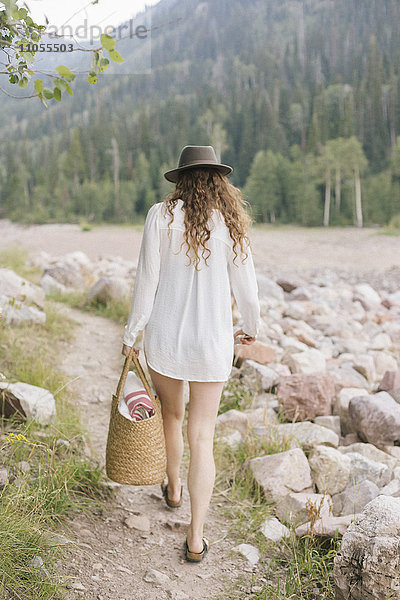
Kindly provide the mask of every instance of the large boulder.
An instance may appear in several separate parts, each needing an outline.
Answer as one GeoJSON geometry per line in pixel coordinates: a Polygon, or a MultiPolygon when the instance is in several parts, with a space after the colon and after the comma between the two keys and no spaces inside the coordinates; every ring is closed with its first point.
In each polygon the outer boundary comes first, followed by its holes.
{"type": "Polygon", "coordinates": [[[339,436],[330,429],[318,425],[309,421],[304,421],[305,422],[279,424],[275,429],[276,433],[280,439],[286,439],[290,438],[296,440],[304,449],[308,450],[319,444],[325,444],[329,446],[336,447],[339,445],[339,436]]]}
{"type": "Polygon", "coordinates": [[[286,363],[289,367],[292,373],[298,373],[307,375],[319,373],[324,373],[326,369],[326,358],[319,350],[312,348],[301,352],[290,354],[286,360],[286,363]]]}
{"type": "Polygon", "coordinates": [[[4,382],[0,382],[0,400],[4,397],[5,403],[9,406],[4,406],[7,416],[16,412],[25,415],[29,421],[34,420],[42,425],[47,425],[54,421],[56,414],[56,408],[54,396],[47,390],[43,388],[22,382],[12,383],[4,382]]]}
{"type": "Polygon", "coordinates": [[[309,462],[311,469],[313,480],[319,493],[337,494],[345,489],[349,481],[351,466],[351,461],[349,457],[343,454],[334,448],[321,445],[317,445],[312,451],[309,456],[309,462]]]}
{"type": "Polygon", "coordinates": [[[334,577],[336,589],[336,600],[377,600],[389,598],[396,600],[400,600],[400,499],[381,495],[366,505],[362,513],[357,516],[347,530],[343,537],[340,549],[334,560],[334,577]]]}
{"type": "Polygon", "coordinates": [[[126,279],[119,277],[103,277],[94,284],[89,290],[86,301],[88,304],[94,300],[106,305],[109,301],[122,301],[128,299],[131,293],[130,284],[126,279]]]}
{"type": "Polygon", "coordinates": [[[383,487],[381,492],[376,484],[366,479],[357,484],[351,486],[345,490],[333,496],[333,512],[335,516],[352,515],[360,513],[366,504],[383,492],[383,487]]]}
{"type": "Polygon", "coordinates": [[[297,526],[309,521],[314,514],[318,514],[321,518],[329,516],[332,511],[332,501],[330,496],[322,494],[299,492],[301,493],[290,493],[279,501],[276,507],[276,513],[280,520],[297,526]]]}
{"type": "Polygon", "coordinates": [[[380,488],[388,484],[392,477],[393,473],[391,469],[387,465],[368,458],[356,452],[350,452],[345,455],[351,460],[350,475],[348,485],[349,488],[365,480],[368,480],[373,482],[380,488]]]}
{"type": "Polygon", "coordinates": [[[350,400],[354,397],[360,396],[362,394],[367,396],[367,392],[363,393],[363,391],[359,388],[347,387],[343,387],[339,392],[336,400],[333,406],[333,413],[340,417],[342,435],[346,435],[355,432],[353,424],[351,418],[349,414],[349,406],[350,400]]]}
{"type": "Polygon", "coordinates": [[[4,318],[4,322],[8,325],[15,325],[25,323],[46,323],[46,313],[35,306],[28,305],[20,301],[10,297],[0,294],[0,317],[4,318]]]}
{"type": "Polygon", "coordinates": [[[331,415],[332,411],[332,405],[335,398],[335,386],[334,381],[330,375],[326,374],[305,375],[303,374],[294,374],[280,379],[278,390],[278,394],[282,410],[284,417],[290,420],[301,420],[312,419],[318,416],[327,415],[331,415]]]}
{"type": "Polygon", "coordinates": [[[349,403],[349,414],[351,418],[354,429],[362,440],[370,443],[378,447],[382,447],[400,444],[400,405],[386,392],[379,392],[371,396],[363,396],[353,397],[349,403]]]}
{"type": "Polygon", "coordinates": [[[310,468],[306,457],[303,451],[299,448],[295,448],[284,452],[271,455],[257,457],[249,460],[245,463],[250,469],[257,483],[261,486],[268,501],[277,502],[288,494],[292,492],[312,491],[312,484],[310,468]]]}
{"type": "Polygon", "coordinates": [[[18,275],[12,270],[8,268],[0,268],[0,286],[1,294],[8,298],[17,300],[25,304],[31,304],[40,309],[44,309],[44,303],[45,293],[39,286],[35,285],[18,275]]]}
{"type": "Polygon", "coordinates": [[[243,360],[248,359],[264,365],[274,362],[276,355],[276,349],[272,346],[259,341],[256,341],[249,345],[243,344],[237,344],[234,349],[235,359],[235,364],[239,366],[243,360]]]}

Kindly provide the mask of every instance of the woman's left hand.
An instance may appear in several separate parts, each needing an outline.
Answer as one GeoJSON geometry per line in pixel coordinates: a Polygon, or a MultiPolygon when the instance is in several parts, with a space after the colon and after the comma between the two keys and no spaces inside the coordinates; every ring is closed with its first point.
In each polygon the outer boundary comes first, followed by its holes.
{"type": "MultiPolygon", "coordinates": [[[[123,346],[122,353],[125,356],[129,356],[130,352],[132,347],[130,347],[124,344],[123,346]]],[[[138,357],[139,355],[139,350],[138,348],[134,348],[134,352],[135,352],[138,357]]]]}
{"type": "Polygon", "coordinates": [[[242,344],[249,345],[255,342],[257,338],[249,336],[241,329],[234,333],[234,339],[235,339],[240,336],[240,341],[242,344]]]}

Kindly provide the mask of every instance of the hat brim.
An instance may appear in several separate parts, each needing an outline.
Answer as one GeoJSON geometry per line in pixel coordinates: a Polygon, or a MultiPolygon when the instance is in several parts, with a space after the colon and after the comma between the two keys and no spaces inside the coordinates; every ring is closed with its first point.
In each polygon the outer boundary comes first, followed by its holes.
{"type": "Polygon", "coordinates": [[[223,175],[227,175],[233,171],[233,168],[227,165],[217,164],[201,163],[203,164],[189,165],[185,166],[168,171],[164,173],[164,177],[171,182],[176,183],[179,173],[185,170],[192,169],[199,167],[203,167],[212,168],[220,171],[223,175]]]}

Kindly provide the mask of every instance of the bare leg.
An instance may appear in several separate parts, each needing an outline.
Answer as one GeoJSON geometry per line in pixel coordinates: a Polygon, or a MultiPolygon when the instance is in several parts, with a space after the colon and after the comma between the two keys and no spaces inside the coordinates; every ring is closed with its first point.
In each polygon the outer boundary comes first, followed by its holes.
{"type": "Polygon", "coordinates": [[[182,431],[182,426],[185,412],[184,395],[184,384],[183,380],[174,379],[163,375],[153,370],[147,365],[153,384],[155,391],[161,402],[166,449],[167,460],[168,494],[169,500],[176,501],[180,500],[181,487],[180,468],[184,446],[182,431]]]}
{"type": "Polygon", "coordinates": [[[213,444],[215,424],[221,395],[225,382],[189,382],[190,392],[187,433],[190,451],[190,462],[188,476],[188,488],[190,496],[192,518],[187,533],[188,548],[193,552],[201,552],[203,548],[202,538],[203,534],[203,528],[215,481],[215,465],[213,453],[213,444]]]}

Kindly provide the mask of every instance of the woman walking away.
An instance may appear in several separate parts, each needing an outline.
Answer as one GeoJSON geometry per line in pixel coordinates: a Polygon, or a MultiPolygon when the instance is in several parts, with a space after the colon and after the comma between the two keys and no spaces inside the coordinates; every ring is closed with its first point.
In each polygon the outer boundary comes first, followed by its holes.
{"type": "Polygon", "coordinates": [[[203,530],[215,480],[215,466],[213,452],[214,430],[222,391],[232,369],[235,338],[240,337],[242,344],[253,344],[258,332],[260,316],[257,284],[248,234],[251,222],[239,189],[233,186],[226,177],[234,169],[218,163],[213,146],[185,146],[181,152],[178,167],[163,174],[167,180],[176,183],[176,189],[161,202],[152,206],[147,214],[139,257],[131,308],[123,339],[123,354],[127,355],[134,344],[139,331],[143,330],[143,348],[151,379],[161,403],[167,455],[167,480],[161,485],[168,507],[181,506],[183,488],[180,476],[180,468],[184,445],[182,431],[185,410],[184,395],[184,380],[189,382],[189,398],[187,428],[190,456],[187,484],[190,498],[191,518],[185,543],[186,559],[193,562],[202,561],[210,546],[203,530]],[[233,334],[231,290],[234,296],[244,324],[243,328],[233,334]]]}

